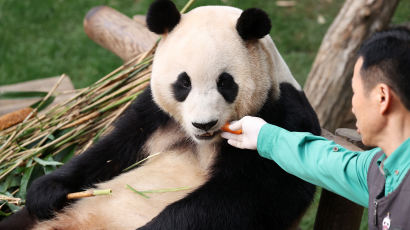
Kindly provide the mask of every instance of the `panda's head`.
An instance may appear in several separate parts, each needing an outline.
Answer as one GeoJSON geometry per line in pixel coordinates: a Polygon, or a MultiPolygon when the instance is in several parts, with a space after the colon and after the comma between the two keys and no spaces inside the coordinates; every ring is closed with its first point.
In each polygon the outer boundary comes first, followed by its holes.
{"type": "Polygon", "coordinates": [[[154,57],[154,61],[152,69],[151,86],[154,100],[159,106],[176,120],[195,141],[213,141],[218,140],[220,128],[228,121],[241,118],[246,115],[255,115],[262,107],[268,96],[277,97],[279,92],[278,81],[279,76],[273,76],[275,71],[282,71],[283,67],[275,64],[278,53],[269,35],[271,27],[269,18],[262,10],[256,9],[241,10],[236,8],[221,6],[208,6],[196,8],[188,13],[181,15],[170,0],[157,0],[151,6],[147,15],[147,24],[150,30],[162,36],[154,57]]]}

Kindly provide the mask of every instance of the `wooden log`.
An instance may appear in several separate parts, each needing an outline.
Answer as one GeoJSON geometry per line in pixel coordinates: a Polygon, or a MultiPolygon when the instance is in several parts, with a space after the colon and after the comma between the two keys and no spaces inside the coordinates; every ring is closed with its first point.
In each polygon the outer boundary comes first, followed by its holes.
{"type": "Polygon", "coordinates": [[[335,135],[338,136],[342,137],[345,139],[349,142],[353,144],[363,150],[368,150],[375,147],[373,147],[364,145],[362,142],[362,140],[361,136],[356,130],[347,128],[338,128],[337,130],[336,128],[335,135]]]}
{"type": "MultiPolygon", "coordinates": [[[[33,91],[49,92],[52,87],[57,83],[61,76],[55,76],[57,77],[46,78],[28,81],[15,84],[0,86],[0,92],[11,92],[15,91],[20,92],[29,91],[33,91]]],[[[22,99],[0,99],[0,116],[6,114],[16,111],[20,109],[28,107],[34,103],[40,100],[42,98],[26,98],[22,99]]],[[[74,91],[75,89],[69,77],[67,75],[57,88],[55,92],[57,96],[53,102],[49,107],[50,108],[54,105],[62,102],[72,97],[75,93],[74,91]]],[[[47,111],[46,109],[42,112],[47,111]]]]}
{"type": "Polygon", "coordinates": [[[398,4],[399,0],[346,0],[344,5],[328,30],[323,40],[304,88],[306,94],[310,102],[317,113],[322,127],[327,129],[332,132],[339,127],[346,127],[353,128],[355,119],[351,111],[351,99],[352,95],[351,84],[351,78],[355,61],[355,57],[358,49],[364,40],[376,31],[380,30],[387,27],[394,12],[398,4]]]}
{"type": "Polygon", "coordinates": [[[125,62],[131,59],[141,53],[147,51],[152,48],[158,38],[158,36],[147,29],[145,24],[141,24],[136,21],[109,7],[105,6],[99,6],[91,9],[84,18],[84,29],[86,33],[91,39],[105,48],[111,51],[118,56],[125,62]]]}
{"type": "MultiPolygon", "coordinates": [[[[330,229],[335,230],[355,230],[359,229],[363,213],[363,207],[352,202],[347,199],[325,189],[323,189],[320,198],[318,210],[316,216],[314,228],[316,230],[326,230],[330,229]]],[[[332,140],[336,143],[348,149],[355,151],[361,151],[362,149],[351,143],[344,138],[339,136],[336,136],[324,129],[322,129],[322,136],[330,140],[332,140]]],[[[335,152],[336,155],[339,152],[335,152]]]]}
{"type": "Polygon", "coordinates": [[[29,107],[26,107],[10,113],[0,116],[0,131],[1,131],[19,123],[23,121],[32,113],[33,109],[29,107]]]}
{"type": "Polygon", "coordinates": [[[138,23],[144,26],[146,26],[146,16],[144,15],[134,15],[132,19],[138,23]]]}

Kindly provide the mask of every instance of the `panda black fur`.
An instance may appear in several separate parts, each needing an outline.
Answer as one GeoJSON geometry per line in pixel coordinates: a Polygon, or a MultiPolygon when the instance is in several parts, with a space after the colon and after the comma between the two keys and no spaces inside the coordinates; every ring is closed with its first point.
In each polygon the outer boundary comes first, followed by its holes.
{"type": "MultiPolygon", "coordinates": [[[[274,162],[261,157],[254,151],[233,148],[220,138],[217,131],[226,121],[240,118],[245,115],[258,115],[268,122],[293,131],[305,131],[320,135],[320,127],[315,114],[304,94],[291,75],[269,37],[270,23],[264,11],[253,9],[241,12],[237,9],[226,7],[201,7],[191,11],[191,17],[199,18],[214,12],[217,18],[220,11],[226,15],[238,15],[236,24],[231,27],[237,33],[225,43],[236,42],[244,47],[239,51],[253,55],[266,52],[269,56],[249,60],[253,63],[242,63],[242,53],[235,59],[231,58],[229,52],[221,52],[228,57],[217,56],[225,66],[215,68],[216,76],[195,76],[201,66],[196,65],[194,69],[179,63],[165,54],[170,45],[178,45],[175,49],[197,42],[179,36],[175,37],[187,19],[181,18],[173,3],[167,0],[157,0],[150,8],[146,23],[153,32],[164,34],[154,59],[151,87],[145,90],[116,123],[113,131],[84,153],[76,157],[54,172],[37,179],[30,187],[27,198],[27,208],[0,223],[0,229],[26,229],[30,224],[35,229],[203,229],[289,229],[300,217],[313,199],[314,187],[281,170],[274,162]],[[65,194],[92,187],[103,188],[113,188],[113,197],[98,197],[88,198],[69,204],[65,198],[65,194]],[[191,188],[184,191],[155,194],[148,200],[125,189],[126,182],[139,190],[186,186],[191,188]],[[195,113],[195,103],[189,102],[196,95],[197,99],[218,98],[218,103],[204,105],[214,109],[210,112],[201,107],[204,117],[194,116],[188,123],[185,119],[195,113]],[[165,152],[149,160],[137,168],[125,173],[124,169],[137,161],[159,152],[165,152]],[[178,71],[157,70],[167,63],[178,71]],[[31,217],[29,213],[34,214],[44,220],[57,215],[53,219],[40,222],[31,217]],[[179,109],[185,103],[192,103],[181,116],[179,109]],[[163,79],[162,73],[172,74],[172,79],[163,79]],[[221,114],[216,118],[211,112],[216,109],[221,114]],[[268,74],[273,79],[265,79],[268,74]],[[246,80],[238,75],[247,76],[246,80]],[[239,68],[237,63],[244,65],[239,68]]],[[[194,47],[195,51],[215,46],[205,43],[203,47],[194,47]]],[[[203,67],[212,62],[210,55],[210,60],[203,60],[203,67]]],[[[226,29],[213,28],[219,33],[225,33],[226,29]]]]}

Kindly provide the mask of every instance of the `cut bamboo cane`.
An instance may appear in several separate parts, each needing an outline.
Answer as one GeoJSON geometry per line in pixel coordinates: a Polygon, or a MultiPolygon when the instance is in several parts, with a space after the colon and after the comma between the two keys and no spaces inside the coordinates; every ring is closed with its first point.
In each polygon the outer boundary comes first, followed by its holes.
{"type": "Polygon", "coordinates": [[[104,195],[111,195],[112,191],[111,189],[107,189],[103,190],[91,190],[80,192],[71,193],[67,194],[67,199],[78,199],[88,197],[104,195]]]}

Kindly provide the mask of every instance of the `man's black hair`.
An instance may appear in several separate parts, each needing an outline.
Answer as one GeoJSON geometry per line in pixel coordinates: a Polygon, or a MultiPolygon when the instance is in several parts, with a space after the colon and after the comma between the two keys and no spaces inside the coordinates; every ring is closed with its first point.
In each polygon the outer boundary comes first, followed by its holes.
{"type": "Polygon", "coordinates": [[[403,27],[398,27],[391,29],[382,31],[376,33],[363,43],[358,53],[358,56],[363,58],[363,64],[360,71],[365,88],[368,92],[378,83],[386,83],[397,94],[401,101],[408,110],[410,110],[410,30],[403,27]]]}

